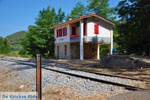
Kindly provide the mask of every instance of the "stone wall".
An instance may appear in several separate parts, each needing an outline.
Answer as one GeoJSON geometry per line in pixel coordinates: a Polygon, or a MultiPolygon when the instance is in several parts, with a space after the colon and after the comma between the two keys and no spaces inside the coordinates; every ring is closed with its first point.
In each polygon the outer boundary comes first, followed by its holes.
{"type": "Polygon", "coordinates": [[[149,67],[150,69],[150,63],[148,63],[144,61],[142,61],[142,60],[135,57],[126,56],[114,55],[112,56],[105,56],[101,58],[101,64],[105,67],[115,67],[130,68],[139,68],[144,67],[142,68],[146,67],[149,67]]]}
{"type": "Polygon", "coordinates": [[[57,46],[59,46],[59,58],[62,59],[70,59],[70,43],[68,42],[65,42],[61,43],[55,43],[55,57],[58,58],[57,55],[57,46]],[[65,44],[67,47],[67,55],[65,55],[65,44]]]}
{"type": "Polygon", "coordinates": [[[71,58],[74,59],[80,59],[80,46],[79,42],[75,42],[77,43],[71,43],[71,58]]]}

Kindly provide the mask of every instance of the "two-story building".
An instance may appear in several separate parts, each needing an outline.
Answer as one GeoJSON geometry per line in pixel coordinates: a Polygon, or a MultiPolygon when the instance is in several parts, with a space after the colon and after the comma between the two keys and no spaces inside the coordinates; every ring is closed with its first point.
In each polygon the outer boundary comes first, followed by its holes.
{"type": "Polygon", "coordinates": [[[115,24],[108,20],[102,17],[95,14],[88,14],[90,15],[81,16],[77,18],[73,19],[69,19],[69,20],[60,24],[58,24],[54,26],[55,34],[55,56],[56,58],[67,59],[82,59],[80,60],[87,59],[92,59],[93,57],[93,52],[94,52],[96,51],[96,56],[98,60],[100,57],[100,45],[105,44],[110,44],[110,54],[112,54],[113,46],[113,27],[115,24]],[[96,49],[95,51],[92,50],[94,44],[95,46],[96,44],[96,49]]]}

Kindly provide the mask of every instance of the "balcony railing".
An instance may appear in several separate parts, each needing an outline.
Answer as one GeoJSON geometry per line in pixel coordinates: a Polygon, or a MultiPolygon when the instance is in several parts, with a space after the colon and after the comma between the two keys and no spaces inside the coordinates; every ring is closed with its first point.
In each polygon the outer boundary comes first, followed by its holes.
{"type": "Polygon", "coordinates": [[[80,38],[80,35],[73,35],[75,36],[71,36],[70,39],[73,39],[80,38]]]}

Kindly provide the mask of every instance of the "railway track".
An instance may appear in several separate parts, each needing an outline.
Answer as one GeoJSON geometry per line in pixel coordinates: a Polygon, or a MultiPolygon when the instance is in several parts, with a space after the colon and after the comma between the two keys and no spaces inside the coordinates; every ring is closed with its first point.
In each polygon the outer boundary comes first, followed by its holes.
{"type": "MultiPolygon", "coordinates": [[[[107,74],[98,72],[99,71],[95,71],[83,70],[70,67],[58,66],[56,67],[63,68],[73,70],[86,72],[91,73],[98,75],[102,75],[107,76],[120,78],[133,80],[138,81],[146,82],[150,82],[149,80],[142,79],[129,77],[120,75],[107,74]]],[[[52,66],[56,66],[57,65],[52,65],[54,64],[49,62],[47,65],[47,63],[43,63],[42,61],[42,65],[52,66]]],[[[24,62],[28,62],[29,64],[29,61],[18,60],[18,58],[17,61],[24,62]]],[[[15,60],[17,59],[9,59],[11,58],[7,59],[8,60],[15,60]]],[[[32,64],[34,62],[35,64],[35,61],[32,61],[32,64]]],[[[5,58],[5,60],[6,60],[6,59],[5,58]]]]}
{"type": "MultiPolygon", "coordinates": [[[[134,78],[120,75],[107,74],[98,72],[99,71],[95,71],[83,70],[70,67],[58,66],[56,67],[63,68],[73,70],[86,72],[91,73],[98,75],[110,76],[111,77],[116,77],[120,78],[133,80],[138,81],[146,82],[150,82],[150,81],[144,79],[134,78]]],[[[51,63],[46,64],[42,62],[42,65],[53,66],[57,66],[55,65],[54,65],[51,63]]],[[[16,61],[24,62],[28,62],[29,64],[29,61],[18,60],[16,61]]],[[[8,60],[17,60],[15,59],[7,59],[8,60]]],[[[32,62],[33,64],[33,61],[32,62]]],[[[35,61],[34,62],[35,64],[35,61]]],[[[5,60],[6,60],[6,59],[5,59],[5,60]]]]}
{"type": "MultiPolygon", "coordinates": [[[[132,91],[139,90],[146,90],[143,88],[141,88],[125,84],[113,81],[106,80],[93,77],[89,76],[86,76],[86,73],[89,73],[87,74],[91,73],[91,75],[95,74],[96,75],[102,76],[102,75],[109,78],[111,77],[112,78],[117,77],[115,76],[108,75],[102,74],[97,74],[99,73],[96,74],[91,72],[85,72],[84,76],[83,74],[79,74],[79,71],[75,72],[77,73],[73,73],[70,71],[74,69],[70,69],[55,67],[53,67],[49,64],[42,64],[42,69],[48,70],[64,74],[72,76],[81,78],[86,79],[88,79],[92,81],[99,82],[107,84],[110,84],[116,86],[123,87],[128,90],[134,90],[132,91]]],[[[15,59],[1,58],[0,60],[6,61],[13,62],[25,65],[27,65],[31,66],[36,67],[36,64],[32,62],[20,60],[15,59]]],[[[120,76],[119,78],[121,78],[120,76]]],[[[123,77],[122,79],[124,79],[123,77]]]]}

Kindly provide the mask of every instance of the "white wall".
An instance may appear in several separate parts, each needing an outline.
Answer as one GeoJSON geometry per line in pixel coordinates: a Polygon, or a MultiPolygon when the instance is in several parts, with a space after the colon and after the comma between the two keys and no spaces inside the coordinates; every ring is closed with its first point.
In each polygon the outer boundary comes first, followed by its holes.
{"type": "Polygon", "coordinates": [[[111,29],[112,29],[110,25],[102,21],[94,19],[93,21],[93,19],[89,19],[87,23],[87,36],[94,37],[94,36],[101,37],[110,37],[111,29]],[[99,24],[99,34],[95,34],[94,31],[94,24],[99,24]]]}
{"type": "Polygon", "coordinates": [[[70,25],[65,26],[61,27],[55,29],[55,43],[64,42],[69,42],[70,40],[70,25]],[[57,29],[63,28],[66,27],[67,27],[67,36],[57,37],[57,29]]]}
{"type": "MultiPolygon", "coordinates": [[[[96,18],[88,18],[87,23],[87,35],[85,36],[96,37],[111,37],[111,33],[112,27],[111,25],[103,21],[96,18]],[[99,24],[99,34],[95,34],[94,31],[94,24],[99,24]]],[[[67,26],[60,27],[55,29],[55,39],[56,39],[55,43],[64,42],[70,42],[71,28],[70,27],[72,26],[69,25],[65,25],[67,26]],[[57,37],[57,31],[56,30],[61,28],[65,28],[63,27],[67,27],[67,36],[58,37],[57,39],[56,35],[57,37]]],[[[77,33],[79,36],[80,32],[80,27],[78,27],[77,29],[77,33]]]]}

